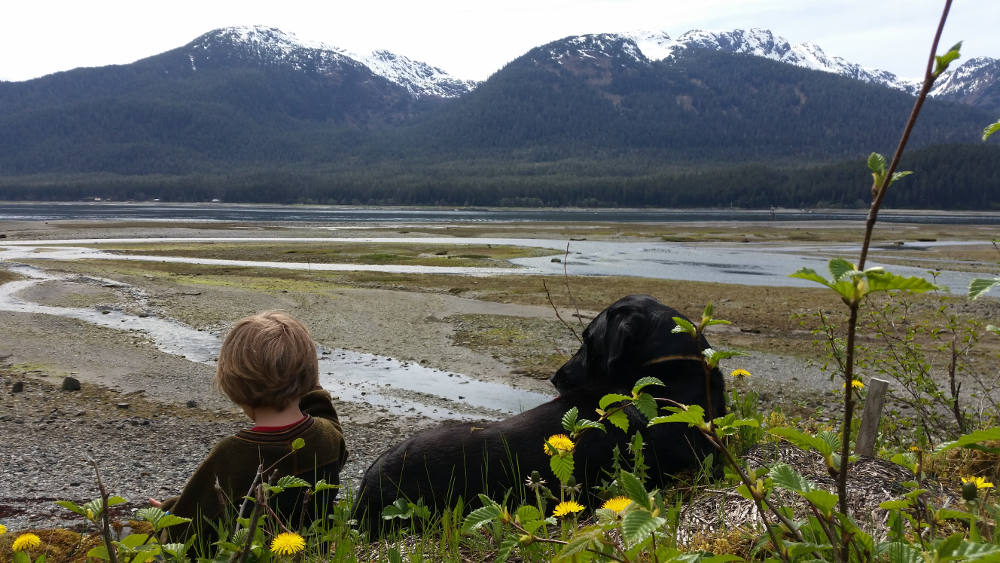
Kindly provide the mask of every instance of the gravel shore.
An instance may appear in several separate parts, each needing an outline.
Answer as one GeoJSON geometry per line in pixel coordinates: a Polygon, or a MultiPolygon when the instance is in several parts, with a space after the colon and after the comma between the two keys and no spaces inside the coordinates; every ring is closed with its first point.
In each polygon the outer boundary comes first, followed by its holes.
{"type": "MultiPolygon", "coordinates": [[[[146,505],[146,498],[175,495],[213,444],[249,421],[211,386],[213,367],[160,351],[141,334],[123,332],[64,317],[24,312],[0,312],[0,446],[0,522],[11,531],[73,525],[79,518],[54,504],[59,499],[83,502],[99,496],[94,468],[95,464],[108,491],[128,499],[120,514],[146,505]],[[82,383],[78,392],[61,389],[66,376],[82,383]]],[[[455,335],[471,315],[489,315],[499,324],[505,319],[537,319],[553,327],[558,322],[550,307],[499,303],[449,294],[390,288],[335,287],[319,292],[274,291],[240,286],[202,285],[197,289],[141,274],[115,276],[121,287],[101,283],[99,266],[80,265],[85,274],[35,285],[19,296],[31,302],[54,306],[98,308],[175,319],[200,330],[221,335],[235,319],[266,309],[283,309],[304,321],[320,345],[381,355],[532,391],[553,393],[548,381],[519,369],[522,352],[516,347],[471,345],[455,335]]],[[[409,435],[437,423],[424,417],[403,416],[363,403],[339,402],[337,406],[351,454],[342,474],[348,492],[380,452],[409,435]]],[[[771,402],[822,396],[832,385],[820,371],[788,355],[753,353],[724,367],[744,367],[756,374],[752,384],[771,402]]],[[[7,224],[10,238],[58,238],[154,235],[148,227],[76,233],[39,224],[7,224]]],[[[535,334],[537,347],[570,355],[577,345],[569,331],[543,331],[535,334]]],[[[174,228],[170,236],[194,235],[198,232],[174,228]]]]}

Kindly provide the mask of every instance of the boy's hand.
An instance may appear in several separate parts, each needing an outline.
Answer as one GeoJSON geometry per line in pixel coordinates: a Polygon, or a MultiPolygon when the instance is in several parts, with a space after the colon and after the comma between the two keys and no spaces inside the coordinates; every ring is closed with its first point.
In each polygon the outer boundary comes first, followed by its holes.
{"type": "Polygon", "coordinates": [[[150,497],[148,500],[149,502],[153,507],[160,508],[162,504],[162,501],[150,497]]]}

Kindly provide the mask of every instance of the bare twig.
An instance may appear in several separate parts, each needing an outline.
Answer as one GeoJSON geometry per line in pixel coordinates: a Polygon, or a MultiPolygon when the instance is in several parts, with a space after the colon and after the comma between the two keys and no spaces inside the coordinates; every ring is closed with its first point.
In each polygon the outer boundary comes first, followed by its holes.
{"type": "Polygon", "coordinates": [[[86,455],[86,459],[94,468],[102,502],[102,507],[100,516],[102,525],[101,530],[102,537],[107,550],[110,563],[118,563],[117,555],[111,534],[109,510],[109,495],[101,477],[98,465],[92,457],[86,455]]]}
{"type": "Polygon", "coordinates": [[[568,260],[570,243],[568,241],[567,243],[563,261],[563,277],[566,288],[567,294],[575,311],[578,322],[582,330],[584,327],[578,304],[574,296],[573,296],[569,282],[568,269],[568,260]]]}
{"type": "Polygon", "coordinates": [[[546,294],[547,300],[555,313],[557,318],[574,336],[582,345],[583,340],[579,333],[568,322],[564,320],[559,312],[558,308],[554,302],[546,283],[543,279],[542,284],[546,294]]]}

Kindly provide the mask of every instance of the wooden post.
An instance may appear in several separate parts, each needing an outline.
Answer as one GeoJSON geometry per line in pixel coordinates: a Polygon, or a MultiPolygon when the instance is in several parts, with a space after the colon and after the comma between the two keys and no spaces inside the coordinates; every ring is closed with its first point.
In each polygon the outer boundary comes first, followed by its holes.
{"type": "Polygon", "coordinates": [[[874,453],[874,445],[877,434],[882,409],[888,385],[886,380],[871,378],[869,383],[859,431],[856,441],[855,450],[856,455],[872,457],[874,453]]]}

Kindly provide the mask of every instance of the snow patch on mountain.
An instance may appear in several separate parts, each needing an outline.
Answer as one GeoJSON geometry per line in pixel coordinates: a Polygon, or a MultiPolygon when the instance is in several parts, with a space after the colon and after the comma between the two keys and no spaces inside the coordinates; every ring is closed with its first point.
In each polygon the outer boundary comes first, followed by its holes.
{"type": "MultiPolygon", "coordinates": [[[[264,63],[285,65],[296,70],[311,71],[322,73],[332,72],[344,66],[365,66],[374,74],[402,86],[415,97],[430,96],[448,98],[460,96],[474,88],[475,82],[455,78],[437,67],[383,50],[362,55],[325,43],[305,40],[276,28],[264,26],[234,26],[215,30],[202,36],[189,46],[195,51],[199,50],[208,53],[213,46],[221,43],[234,46],[245,56],[254,58],[264,63]]],[[[192,58],[192,69],[196,70],[197,66],[192,58]]]]}

